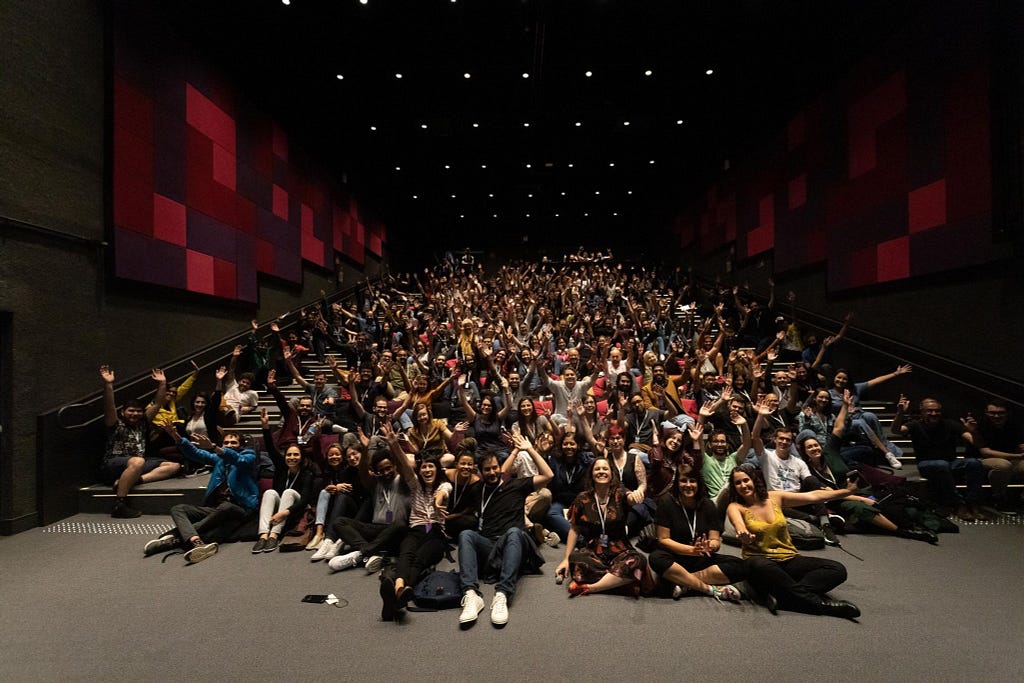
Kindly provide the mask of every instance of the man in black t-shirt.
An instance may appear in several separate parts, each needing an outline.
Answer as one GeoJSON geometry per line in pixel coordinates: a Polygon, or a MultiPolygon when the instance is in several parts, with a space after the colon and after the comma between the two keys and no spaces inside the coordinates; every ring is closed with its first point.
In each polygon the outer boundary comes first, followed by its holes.
{"type": "Polygon", "coordinates": [[[485,604],[479,589],[479,563],[483,561],[489,565],[493,554],[500,554],[501,561],[495,595],[491,605],[491,622],[496,626],[503,626],[508,620],[507,600],[514,594],[525,550],[529,548],[530,541],[524,529],[524,507],[527,496],[547,485],[554,476],[547,462],[526,439],[527,449],[539,473],[532,477],[509,479],[503,478],[497,455],[485,454],[479,462],[483,484],[480,494],[479,519],[477,529],[462,530],[458,538],[458,552],[461,584],[464,592],[459,624],[468,625],[476,621],[485,604]]]}

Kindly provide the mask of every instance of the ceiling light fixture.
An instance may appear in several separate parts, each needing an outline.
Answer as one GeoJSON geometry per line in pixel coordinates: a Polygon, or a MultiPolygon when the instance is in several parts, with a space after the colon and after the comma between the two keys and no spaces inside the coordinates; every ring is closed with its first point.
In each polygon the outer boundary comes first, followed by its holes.
{"type": "Polygon", "coordinates": [[[401,170],[400,166],[395,166],[395,171],[399,171],[401,170]]]}
{"type": "Polygon", "coordinates": [[[648,69],[644,73],[645,76],[649,77],[653,75],[653,71],[648,69]]]}
{"type": "Polygon", "coordinates": [[[487,165],[485,164],[481,164],[481,169],[486,169],[487,167],[487,165]]]}
{"type": "Polygon", "coordinates": [[[340,73],[336,75],[336,79],[339,80],[343,80],[344,78],[343,74],[340,74],[340,73]]]}
{"type": "Polygon", "coordinates": [[[585,73],[585,77],[589,78],[593,76],[593,72],[589,70],[588,69],[585,73]]]}
{"type": "Polygon", "coordinates": [[[450,169],[450,165],[446,164],[445,163],[444,167],[447,171],[448,170],[450,169]]]}
{"type": "Polygon", "coordinates": [[[395,78],[400,80],[401,79],[403,78],[403,75],[400,73],[395,73],[395,78]]]}
{"type": "Polygon", "coordinates": [[[651,165],[655,164],[655,160],[650,160],[649,163],[651,165]]]}
{"type": "Polygon", "coordinates": [[[675,121],[677,125],[681,125],[685,122],[681,119],[675,121]]]}
{"type": "Polygon", "coordinates": [[[575,123],[575,127],[581,127],[582,125],[582,123],[578,121],[576,122],[575,123]]]}
{"type": "Polygon", "coordinates": [[[713,69],[707,69],[705,73],[710,76],[711,75],[714,73],[713,69]]]}
{"type": "Polygon", "coordinates": [[[473,128],[479,128],[479,124],[474,122],[472,125],[473,128]]]}
{"type": "Polygon", "coordinates": [[[471,74],[469,72],[465,72],[463,75],[464,79],[469,79],[471,78],[471,74]]]}
{"type": "Polygon", "coordinates": [[[628,121],[624,121],[623,124],[625,126],[629,126],[630,124],[630,122],[628,121]]]}
{"type": "Polygon", "coordinates": [[[530,123],[528,122],[524,122],[523,125],[524,128],[528,128],[530,127],[530,123]]]}
{"type": "Polygon", "coordinates": [[[374,125],[371,125],[370,128],[371,131],[376,131],[377,129],[378,128],[374,125]]]}
{"type": "Polygon", "coordinates": [[[615,165],[615,163],[614,162],[610,162],[609,165],[609,167],[614,167],[615,165]]]}
{"type": "Polygon", "coordinates": [[[532,164],[528,163],[524,165],[527,169],[531,169],[532,168],[532,164]]]}
{"type": "Polygon", "coordinates": [[[425,130],[429,127],[428,126],[427,124],[421,124],[421,129],[425,130]]]}
{"type": "Polygon", "coordinates": [[[572,163],[567,164],[568,169],[569,168],[573,168],[574,166],[573,162],[572,163]]]}
{"type": "Polygon", "coordinates": [[[530,74],[526,72],[523,72],[522,74],[522,78],[524,79],[528,79],[530,76],[530,74]]]}

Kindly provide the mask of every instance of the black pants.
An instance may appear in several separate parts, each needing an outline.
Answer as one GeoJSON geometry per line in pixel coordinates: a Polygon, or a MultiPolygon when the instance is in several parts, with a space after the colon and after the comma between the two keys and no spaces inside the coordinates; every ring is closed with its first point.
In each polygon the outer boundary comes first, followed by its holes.
{"type": "Polygon", "coordinates": [[[222,502],[217,507],[201,506],[186,504],[179,504],[172,507],[170,514],[177,530],[183,541],[187,541],[194,536],[198,536],[206,542],[218,542],[224,540],[237,528],[240,523],[253,513],[232,502],[222,502]]]}
{"type": "Polygon", "coordinates": [[[822,596],[845,581],[847,577],[847,571],[841,563],[827,559],[798,555],[788,560],[779,562],[763,557],[748,558],[749,580],[758,591],[771,594],[777,599],[780,608],[803,612],[814,613],[819,612],[822,596]]]}
{"type": "Polygon", "coordinates": [[[396,578],[402,578],[407,586],[413,586],[420,580],[424,572],[438,563],[443,558],[446,545],[446,540],[440,525],[434,524],[428,533],[425,526],[417,526],[408,529],[400,544],[396,570],[396,578]]]}
{"type": "Polygon", "coordinates": [[[396,553],[401,539],[408,528],[402,523],[383,524],[364,522],[348,517],[343,517],[334,524],[333,529],[335,535],[360,552],[365,556],[370,556],[384,552],[396,553]]]}

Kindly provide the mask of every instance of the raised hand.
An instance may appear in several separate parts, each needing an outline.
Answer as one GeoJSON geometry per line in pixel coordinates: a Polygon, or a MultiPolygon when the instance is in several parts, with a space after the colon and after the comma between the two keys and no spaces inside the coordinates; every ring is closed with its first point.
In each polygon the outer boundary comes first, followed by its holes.
{"type": "Polygon", "coordinates": [[[108,365],[100,365],[100,371],[101,377],[103,381],[109,384],[113,384],[115,381],[115,375],[113,369],[108,365]]]}
{"type": "Polygon", "coordinates": [[[272,332],[279,332],[280,330],[278,323],[275,321],[271,323],[270,328],[272,332]]]}
{"type": "Polygon", "coordinates": [[[908,364],[902,365],[897,367],[893,374],[898,376],[912,372],[912,366],[908,364]]]}
{"type": "Polygon", "coordinates": [[[905,412],[910,406],[910,401],[908,397],[901,393],[897,402],[897,410],[901,412],[905,412]]]}
{"type": "Polygon", "coordinates": [[[244,348],[240,345],[236,345],[233,350],[232,352],[232,356],[236,357],[240,356],[244,348]]]}
{"type": "Polygon", "coordinates": [[[153,368],[151,371],[151,375],[154,380],[161,383],[165,383],[166,379],[165,375],[162,369],[158,368],[153,368]]]}
{"type": "Polygon", "coordinates": [[[269,371],[266,382],[268,386],[276,386],[276,370],[273,369],[269,371]]]}
{"type": "Polygon", "coordinates": [[[293,355],[290,349],[285,349],[283,352],[283,358],[287,361],[291,360],[293,355]]]}
{"type": "Polygon", "coordinates": [[[219,381],[223,380],[227,373],[227,366],[220,366],[215,372],[215,378],[219,381]]]}
{"type": "Polygon", "coordinates": [[[270,427],[269,410],[265,407],[263,407],[260,414],[261,421],[261,425],[262,429],[269,429],[270,427]]]}
{"type": "Polygon", "coordinates": [[[730,418],[730,422],[735,425],[739,426],[747,424],[746,418],[740,413],[737,413],[730,418]]]}
{"type": "MultiPolygon", "coordinates": [[[[767,359],[772,362],[778,359],[779,354],[776,348],[773,348],[768,351],[767,355],[767,359]]],[[[779,333],[782,334],[784,337],[784,333],[779,333]]]]}
{"type": "Polygon", "coordinates": [[[694,443],[699,444],[704,430],[703,424],[696,422],[689,426],[687,430],[690,437],[694,443]]]}
{"type": "Polygon", "coordinates": [[[699,414],[705,418],[709,418],[713,416],[716,408],[718,404],[717,401],[708,401],[703,404],[699,410],[699,414]]]}
{"type": "Polygon", "coordinates": [[[207,435],[198,433],[192,435],[192,439],[197,447],[203,450],[212,451],[214,447],[214,445],[207,435]]]}
{"type": "Polygon", "coordinates": [[[252,328],[253,332],[254,331],[258,330],[258,322],[254,319],[249,322],[252,328]]]}

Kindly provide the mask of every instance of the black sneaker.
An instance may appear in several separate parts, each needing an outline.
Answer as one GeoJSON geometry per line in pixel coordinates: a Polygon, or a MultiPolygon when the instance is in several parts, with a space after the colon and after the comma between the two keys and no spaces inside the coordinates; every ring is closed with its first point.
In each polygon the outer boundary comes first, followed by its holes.
{"type": "Polygon", "coordinates": [[[279,538],[273,537],[269,537],[266,541],[262,552],[272,552],[278,549],[280,542],[279,538]]]}
{"type": "Polygon", "coordinates": [[[267,540],[265,539],[258,539],[253,546],[251,550],[252,554],[258,554],[263,552],[265,548],[267,540]]]}
{"type": "Polygon", "coordinates": [[[141,511],[138,510],[131,507],[125,502],[119,500],[114,506],[111,513],[111,518],[120,518],[125,519],[136,518],[142,515],[141,511]]]}
{"type": "Polygon", "coordinates": [[[398,606],[395,591],[395,583],[391,578],[382,573],[380,579],[380,586],[379,590],[382,601],[381,619],[386,622],[394,620],[398,606]]]}
{"type": "Polygon", "coordinates": [[[839,546],[840,544],[839,540],[834,530],[830,524],[825,524],[820,527],[823,535],[824,541],[827,545],[834,546],[839,546]]]}
{"type": "Polygon", "coordinates": [[[165,534],[164,536],[148,541],[144,547],[144,554],[146,557],[163,552],[173,550],[178,544],[178,539],[172,534],[165,534]]]}

